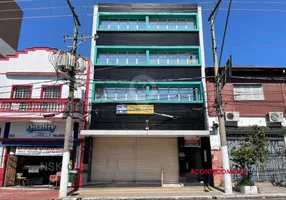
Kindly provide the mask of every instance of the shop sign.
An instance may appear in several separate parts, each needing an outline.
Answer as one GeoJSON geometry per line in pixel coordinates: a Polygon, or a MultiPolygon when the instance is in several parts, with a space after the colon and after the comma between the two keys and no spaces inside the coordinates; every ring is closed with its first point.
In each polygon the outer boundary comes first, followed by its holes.
{"type": "Polygon", "coordinates": [[[51,124],[47,124],[39,125],[30,124],[27,126],[27,130],[26,128],[27,132],[33,133],[31,132],[49,132],[53,133],[55,130],[56,129],[56,125],[51,124]]]}
{"type": "Polygon", "coordinates": [[[17,147],[16,150],[15,155],[28,156],[62,156],[63,152],[63,148],[54,148],[36,147],[17,147]]]}
{"type": "Polygon", "coordinates": [[[51,124],[47,124],[39,125],[29,124],[26,129],[27,132],[32,133],[33,133],[33,137],[50,137],[51,133],[53,133],[55,131],[56,127],[56,125],[51,124]]]}
{"type": "Polygon", "coordinates": [[[116,114],[123,115],[134,114],[138,114],[138,115],[142,114],[146,115],[150,115],[154,114],[154,105],[117,105],[116,110],[116,114]]]}
{"type": "Polygon", "coordinates": [[[185,138],[185,142],[183,143],[185,143],[185,147],[195,147],[199,148],[201,146],[200,139],[201,138],[185,138]]]}

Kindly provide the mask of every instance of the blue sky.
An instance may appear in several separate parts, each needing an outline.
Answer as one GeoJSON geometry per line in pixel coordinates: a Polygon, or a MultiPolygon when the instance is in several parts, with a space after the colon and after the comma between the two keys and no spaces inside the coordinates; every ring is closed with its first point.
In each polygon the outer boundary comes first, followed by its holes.
{"type": "MultiPolygon", "coordinates": [[[[233,64],[238,65],[282,66],[286,67],[286,36],[286,28],[284,20],[286,17],[286,1],[279,4],[272,3],[268,0],[253,1],[251,0],[233,0],[232,11],[230,15],[228,31],[225,43],[221,65],[225,63],[231,53],[233,57],[233,64]],[[260,11],[254,11],[248,9],[260,9],[260,11]],[[280,10],[279,12],[270,10],[280,10]]],[[[23,19],[22,27],[18,49],[21,50],[32,47],[52,47],[65,50],[70,50],[67,46],[71,46],[71,41],[63,43],[63,35],[73,36],[73,21],[71,17],[54,17],[56,18],[23,19]]],[[[37,16],[44,16],[67,15],[71,14],[69,8],[52,8],[60,6],[67,6],[66,0],[41,0],[25,1],[21,0],[17,2],[24,11],[24,17],[37,16]],[[30,8],[38,8],[45,7],[50,8],[43,10],[24,10],[30,8]]],[[[207,20],[210,13],[210,9],[214,7],[216,0],[169,0],[159,1],[145,0],[144,3],[149,3],[153,2],[160,3],[185,3],[198,2],[203,10],[203,26],[205,46],[206,66],[213,66],[211,46],[210,27],[207,20]]],[[[81,16],[79,18],[81,22],[80,34],[91,35],[93,6],[99,2],[118,2],[122,3],[124,1],[116,1],[76,0],[71,0],[74,6],[90,6],[83,8],[76,8],[76,12],[81,16]]],[[[222,38],[227,11],[228,0],[224,0],[215,19],[218,52],[220,52],[222,38]]],[[[78,54],[86,57],[90,57],[90,47],[91,41],[87,40],[79,45],[78,54]]],[[[143,2],[136,0],[130,0],[125,2],[143,2]]]]}

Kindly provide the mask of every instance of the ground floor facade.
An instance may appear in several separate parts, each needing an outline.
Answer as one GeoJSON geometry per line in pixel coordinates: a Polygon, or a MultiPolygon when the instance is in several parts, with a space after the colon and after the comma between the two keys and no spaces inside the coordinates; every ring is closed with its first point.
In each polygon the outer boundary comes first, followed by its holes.
{"type": "Polygon", "coordinates": [[[211,184],[212,180],[204,177],[199,174],[191,174],[191,169],[200,169],[211,168],[211,159],[209,141],[209,137],[196,136],[178,137],[142,137],[135,136],[123,137],[98,137],[91,137],[92,143],[92,148],[88,178],[90,183],[120,183],[124,182],[170,184],[182,184],[186,185],[190,184],[197,185],[201,185],[205,183],[211,184]]]}
{"type": "MultiPolygon", "coordinates": [[[[253,182],[277,182],[286,181],[286,138],[284,124],[279,128],[272,128],[267,125],[265,118],[259,117],[240,117],[239,122],[239,126],[233,127],[230,126],[226,127],[226,136],[228,149],[228,153],[230,161],[230,166],[231,168],[235,167],[235,163],[231,162],[231,150],[240,146],[243,141],[243,136],[248,133],[250,126],[255,125],[265,127],[265,133],[268,139],[268,156],[267,160],[263,166],[255,167],[253,169],[253,182]]],[[[219,134],[210,136],[211,145],[211,149],[213,168],[222,168],[222,157],[220,147],[220,138],[219,134]]],[[[217,173],[214,177],[214,185],[221,185],[223,182],[223,176],[217,173]]],[[[236,182],[240,180],[242,176],[233,174],[232,177],[232,181],[236,182]]],[[[215,117],[210,117],[210,123],[217,122],[215,117]]]]}
{"type": "MultiPolygon", "coordinates": [[[[63,146],[64,142],[63,138],[65,134],[65,121],[59,121],[57,122],[39,122],[35,123],[27,122],[5,122],[3,133],[1,138],[0,153],[1,158],[0,161],[0,187],[6,187],[19,185],[24,186],[28,186],[39,185],[46,186],[54,184],[49,176],[59,174],[60,176],[63,151],[63,146]]],[[[79,132],[79,123],[75,121],[73,127],[74,131],[73,138],[71,141],[72,151],[71,149],[70,169],[77,169],[81,175],[81,160],[83,155],[82,152],[85,144],[78,138],[79,132]]],[[[76,185],[79,185],[80,179],[80,175],[76,185]]]]}

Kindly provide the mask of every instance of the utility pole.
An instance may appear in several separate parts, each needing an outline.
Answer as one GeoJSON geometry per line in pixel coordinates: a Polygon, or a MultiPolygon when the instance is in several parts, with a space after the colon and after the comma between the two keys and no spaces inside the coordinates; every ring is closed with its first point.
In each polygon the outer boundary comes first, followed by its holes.
{"type": "MultiPolygon", "coordinates": [[[[68,71],[69,81],[69,92],[67,110],[67,115],[65,131],[64,146],[62,162],[61,176],[60,183],[59,197],[62,198],[66,197],[68,192],[68,186],[69,168],[70,152],[70,148],[72,149],[73,145],[72,143],[70,147],[70,141],[73,136],[72,131],[73,133],[73,102],[74,98],[75,82],[76,67],[76,63],[75,63],[71,66],[71,70],[68,71]]],[[[81,25],[79,21],[78,17],[75,12],[74,8],[69,0],[66,0],[67,3],[72,12],[74,20],[74,31],[73,46],[71,52],[72,56],[76,56],[77,47],[78,33],[78,27],[81,25]]]]}
{"type": "MultiPolygon", "coordinates": [[[[215,85],[216,89],[216,105],[217,113],[219,124],[219,129],[221,145],[222,161],[223,165],[223,169],[226,170],[230,169],[229,164],[228,150],[226,138],[225,122],[224,113],[222,106],[221,86],[219,74],[219,67],[217,53],[217,49],[215,35],[215,28],[213,15],[218,8],[222,0],[219,0],[216,5],[209,18],[208,21],[210,21],[211,30],[212,44],[213,55],[214,67],[215,85]]],[[[224,175],[224,189],[226,194],[232,194],[232,186],[231,175],[226,173],[224,175]]]]}

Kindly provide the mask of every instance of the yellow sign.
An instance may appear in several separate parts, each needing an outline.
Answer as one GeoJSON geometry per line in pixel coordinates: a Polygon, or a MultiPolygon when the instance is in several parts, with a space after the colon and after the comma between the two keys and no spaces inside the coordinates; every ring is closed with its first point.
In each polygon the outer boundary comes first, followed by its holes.
{"type": "Polygon", "coordinates": [[[154,105],[128,105],[127,108],[127,114],[154,114],[154,105]]]}
{"type": "Polygon", "coordinates": [[[117,105],[117,112],[115,113],[120,114],[141,114],[150,115],[154,114],[154,105],[117,105]]]}

